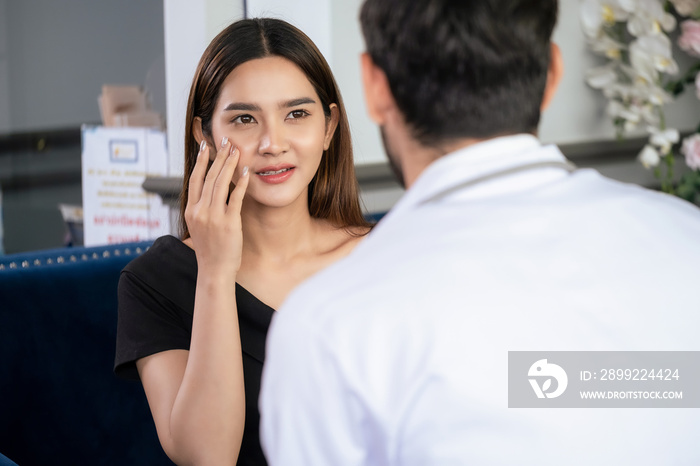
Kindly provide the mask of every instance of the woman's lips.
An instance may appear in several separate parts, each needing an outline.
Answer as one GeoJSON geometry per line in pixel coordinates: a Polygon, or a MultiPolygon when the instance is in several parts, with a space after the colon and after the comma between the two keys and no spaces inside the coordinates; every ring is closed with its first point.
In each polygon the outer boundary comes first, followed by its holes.
{"type": "Polygon", "coordinates": [[[270,184],[276,184],[281,183],[285,181],[291,177],[296,167],[289,165],[279,165],[277,166],[273,166],[265,167],[257,171],[256,170],[256,175],[263,181],[270,184]]]}

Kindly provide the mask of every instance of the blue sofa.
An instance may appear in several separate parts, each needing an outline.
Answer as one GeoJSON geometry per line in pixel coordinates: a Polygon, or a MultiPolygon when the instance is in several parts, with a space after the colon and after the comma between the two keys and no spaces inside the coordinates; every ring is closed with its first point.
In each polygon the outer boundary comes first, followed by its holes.
{"type": "Polygon", "coordinates": [[[0,256],[0,464],[11,464],[3,455],[20,466],[45,465],[173,465],[162,452],[141,384],[117,379],[112,372],[114,355],[117,315],[117,284],[120,271],[129,261],[149,247],[150,241],[111,246],[68,248],[0,256]]]}

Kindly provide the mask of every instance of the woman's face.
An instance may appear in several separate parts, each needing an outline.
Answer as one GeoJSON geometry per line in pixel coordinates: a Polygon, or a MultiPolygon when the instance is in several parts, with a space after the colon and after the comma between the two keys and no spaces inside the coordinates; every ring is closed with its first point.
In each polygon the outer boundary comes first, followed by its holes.
{"type": "Polygon", "coordinates": [[[267,57],[246,62],[234,69],[224,81],[212,118],[212,140],[219,148],[224,135],[242,153],[232,181],[237,181],[244,167],[248,166],[251,176],[245,197],[264,205],[280,207],[296,202],[307,202],[308,185],[316,173],[324,150],[328,148],[338,122],[338,110],[335,104],[331,105],[332,118],[326,119],[318,95],[302,70],[290,61],[280,57],[267,57]]]}

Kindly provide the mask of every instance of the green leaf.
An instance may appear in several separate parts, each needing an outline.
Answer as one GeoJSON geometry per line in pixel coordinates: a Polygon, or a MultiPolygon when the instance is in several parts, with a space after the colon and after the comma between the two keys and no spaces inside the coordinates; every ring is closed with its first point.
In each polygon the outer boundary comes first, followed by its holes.
{"type": "Polygon", "coordinates": [[[687,180],[683,180],[678,186],[676,192],[678,197],[680,197],[688,201],[693,202],[695,198],[696,194],[696,189],[693,183],[688,183],[687,180]]]}
{"type": "Polygon", "coordinates": [[[666,84],[665,88],[667,92],[671,93],[674,97],[679,95],[680,94],[684,91],[684,85],[683,80],[679,80],[681,81],[673,81],[666,84]]]}
{"type": "Polygon", "coordinates": [[[693,184],[696,189],[696,190],[700,190],[700,171],[696,170],[689,172],[684,175],[688,178],[689,182],[693,184]]]}
{"type": "Polygon", "coordinates": [[[677,187],[676,195],[690,202],[697,203],[700,196],[700,171],[694,170],[695,171],[688,172],[683,175],[677,187]]]}

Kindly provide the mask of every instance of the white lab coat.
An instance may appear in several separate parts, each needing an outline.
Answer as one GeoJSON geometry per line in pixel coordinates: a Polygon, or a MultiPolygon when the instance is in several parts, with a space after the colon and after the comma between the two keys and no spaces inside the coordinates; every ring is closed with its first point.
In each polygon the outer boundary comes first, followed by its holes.
{"type": "Polygon", "coordinates": [[[560,168],[543,168],[497,177],[431,201],[437,194],[454,185],[527,162],[565,161],[556,146],[543,146],[531,135],[519,135],[495,139],[451,153],[430,165],[400,201],[350,256],[315,276],[293,292],[274,319],[269,333],[260,400],[262,445],[271,465],[648,464],[700,464],[700,413],[694,409],[508,409],[508,351],[614,350],[619,351],[700,350],[700,303],[698,277],[700,262],[700,210],[671,196],[612,181],[587,168],[570,173],[560,168]]]}

